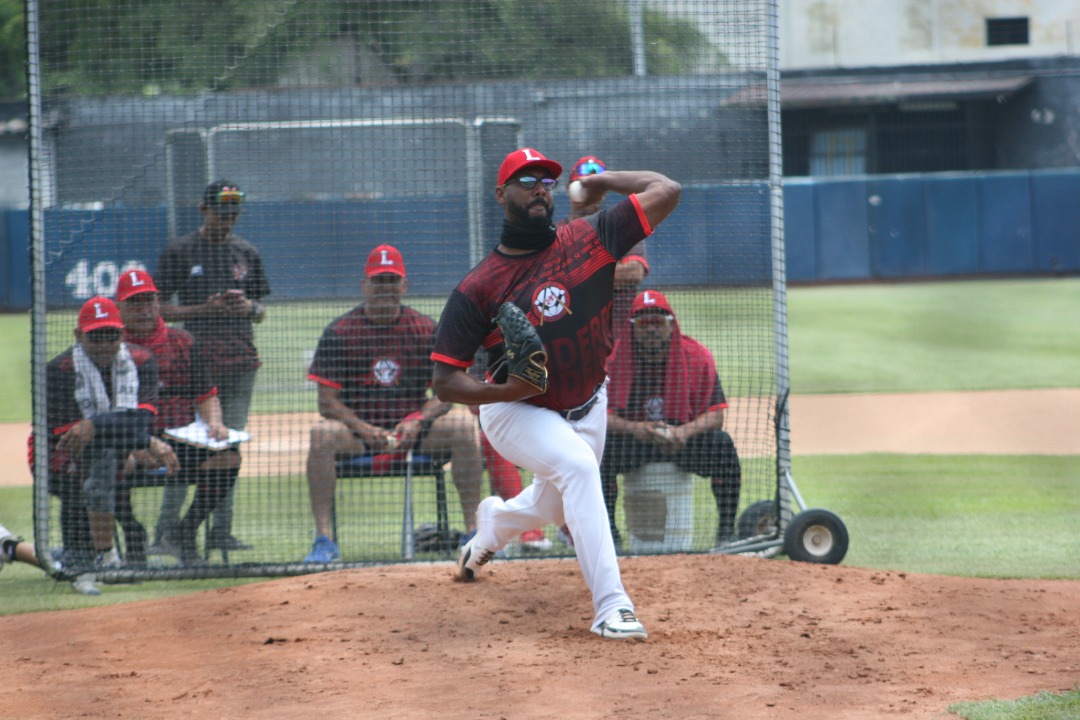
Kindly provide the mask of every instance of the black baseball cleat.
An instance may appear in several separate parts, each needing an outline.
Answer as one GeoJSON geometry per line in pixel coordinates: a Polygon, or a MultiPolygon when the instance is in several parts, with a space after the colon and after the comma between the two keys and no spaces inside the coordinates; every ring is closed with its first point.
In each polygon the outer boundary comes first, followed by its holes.
{"type": "Polygon", "coordinates": [[[472,539],[461,548],[458,564],[458,577],[463,581],[473,581],[482,566],[489,562],[496,553],[478,544],[476,534],[472,539]]]}

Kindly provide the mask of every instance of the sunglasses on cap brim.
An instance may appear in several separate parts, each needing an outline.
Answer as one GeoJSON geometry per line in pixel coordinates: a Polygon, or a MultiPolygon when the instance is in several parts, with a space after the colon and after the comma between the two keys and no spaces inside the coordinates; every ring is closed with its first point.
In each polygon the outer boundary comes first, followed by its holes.
{"type": "Polygon", "coordinates": [[[674,320],[674,316],[669,314],[659,314],[653,313],[651,314],[641,314],[630,319],[631,324],[643,326],[669,326],[673,324],[674,320]]]}
{"type": "Polygon", "coordinates": [[[233,206],[238,206],[242,204],[245,197],[245,193],[236,188],[230,187],[226,187],[219,191],[214,197],[211,203],[214,207],[233,206]]]}
{"type": "Polygon", "coordinates": [[[581,176],[602,173],[606,171],[606,167],[603,165],[594,161],[590,161],[579,164],[574,173],[581,176]]]}

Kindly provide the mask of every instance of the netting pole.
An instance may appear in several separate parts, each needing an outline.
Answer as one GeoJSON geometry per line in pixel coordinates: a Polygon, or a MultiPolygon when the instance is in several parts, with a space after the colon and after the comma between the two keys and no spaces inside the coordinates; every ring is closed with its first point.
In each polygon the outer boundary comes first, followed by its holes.
{"type": "Polygon", "coordinates": [[[779,61],[778,0],[767,0],[768,38],[766,73],[766,88],[769,149],[769,179],[771,218],[770,224],[774,307],[774,332],[777,392],[776,415],[777,447],[777,481],[781,497],[781,530],[785,523],[785,508],[789,505],[787,501],[786,480],[791,468],[789,412],[788,402],[790,387],[787,325],[785,248],[784,244],[783,181],[780,82],[779,61]]]}
{"type": "Polygon", "coordinates": [[[46,568],[54,569],[47,552],[49,532],[48,455],[48,435],[45,402],[47,348],[46,319],[46,266],[44,248],[44,220],[43,165],[44,147],[41,123],[43,118],[41,93],[39,5],[37,0],[27,0],[25,8],[27,59],[27,87],[29,119],[28,178],[30,194],[29,231],[31,262],[32,307],[31,317],[33,425],[34,433],[34,537],[39,562],[46,568]]]}

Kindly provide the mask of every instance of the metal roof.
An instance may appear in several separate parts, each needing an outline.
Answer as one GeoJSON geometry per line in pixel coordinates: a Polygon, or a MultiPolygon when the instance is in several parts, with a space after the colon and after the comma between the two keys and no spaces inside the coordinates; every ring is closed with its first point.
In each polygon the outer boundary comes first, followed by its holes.
{"type": "MultiPolygon", "coordinates": [[[[901,77],[879,78],[854,77],[804,78],[781,80],[781,105],[783,109],[793,109],[894,104],[921,102],[965,101],[1012,94],[1030,85],[1035,80],[1030,74],[1004,77],[901,77]]],[[[765,86],[754,84],[725,99],[723,105],[761,105],[765,100],[765,86]]]]}

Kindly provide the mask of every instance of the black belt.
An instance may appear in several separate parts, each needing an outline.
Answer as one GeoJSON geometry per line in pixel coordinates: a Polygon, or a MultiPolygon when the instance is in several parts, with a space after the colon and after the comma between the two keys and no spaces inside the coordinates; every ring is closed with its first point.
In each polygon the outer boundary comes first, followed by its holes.
{"type": "Polygon", "coordinates": [[[571,422],[576,422],[586,417],[599,400],[600,389],[603,389],[604,383],[601,383],[596,389],[592,397],[585,403],[573,409],[561,411],[557,411],[560,416],[571,422]]]}

